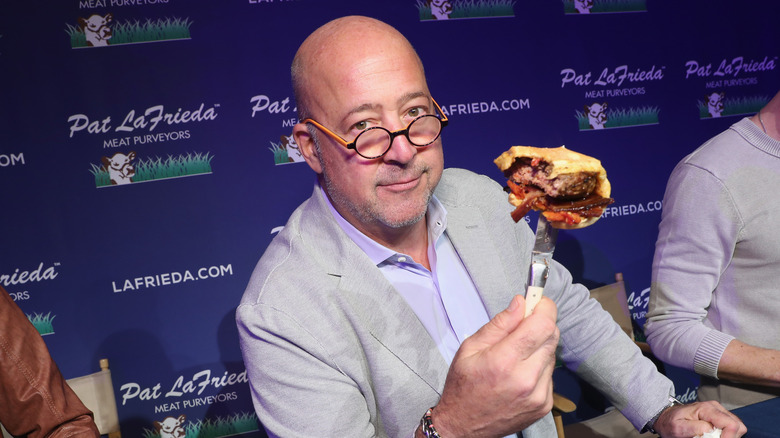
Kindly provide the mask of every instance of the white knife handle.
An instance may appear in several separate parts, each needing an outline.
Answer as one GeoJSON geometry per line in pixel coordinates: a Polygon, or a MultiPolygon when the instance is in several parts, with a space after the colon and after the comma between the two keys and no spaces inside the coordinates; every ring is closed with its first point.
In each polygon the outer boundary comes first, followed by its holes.
{"type": "Polygon", "coordinates": [[[535,307],[539,302],[543,294],[543,287],[533,286],[528,286],[527,292],[525,298],[525,317],[529,316],[533,311],[535,307]]]}

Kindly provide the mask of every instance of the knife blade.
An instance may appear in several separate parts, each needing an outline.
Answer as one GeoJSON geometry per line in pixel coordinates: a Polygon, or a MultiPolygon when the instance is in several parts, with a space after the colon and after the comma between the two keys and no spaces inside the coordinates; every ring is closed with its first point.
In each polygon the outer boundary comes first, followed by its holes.
{"type": "Polygon", "coordinates": [[[529,282],[526,294],[526,301],[525,316],[530,315],[535,307],[541,299],[546,282],[548,277],[557,238],[558,229],[554,228],[546,218],[540,212],[537,224],[534,247],[532,253],[532,260],[529,275],[529,282]]]}

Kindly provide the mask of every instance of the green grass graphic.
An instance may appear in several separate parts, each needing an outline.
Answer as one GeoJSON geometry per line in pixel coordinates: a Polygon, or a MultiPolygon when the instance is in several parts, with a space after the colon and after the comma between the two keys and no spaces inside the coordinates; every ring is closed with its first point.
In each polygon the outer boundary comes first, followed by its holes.
{"type": "MultiPolygon", "coordinates": [[[[148,19],[144,21],[134,20],[136,21],[118,22],[111,26],[112,36],[108,41],[108,45],[117,45],[172,40],[191,39],[190,28],[193,23],[189,18],[161,18],[156,20],[148,19]]],[[[67,24],[65,32],[69,35],[72,48],[88,47],[85,34],[81,27],[67,24]]]]}
{"type": "MultiPolygon", "coordinates": [[[[515,1],[511,0],[450,0],[452,11],[449,19],[477,18],[500,17],[513,17],[515,1]]],[[[430,7],[425,0],[416,0],[420,21],[436,20],[433,16],[430,7]]]]}
{"type": "Polygon", "coordinates": [[[27,316],[30,321],[36,329],[41,335],[54,334],[53,324],[53,320],[56,316],[51,316],[51,311],[45,315],[34,313],[31,317],[28,313],[27,316]]]}
{"type": "MultiPolygon", "coordinates": [[[[755,96],[751,97],[731,98],[724,98],[723,102],[724,108],[720,116],[730,116],[751,114],[751,115],[756,113],[765,105],[769,102],[770,98],[767,96],[755,96]]],[[[699,100],[697,103],[700,119],[712,118],[708,111],[706,100],[699,100]]]]}
{"type": "Polygon", "coordinates": [[[274,163],[278,165],[279,164],[285,164],[290,162],[288,154],[286,148],[279,143],[270,142],[273,147],[267,148],[272,151],[274,156],[274,163]]]}
{"type": "MultiPolygon", "coordinates": [[[[591,13],[608,13],[631,12],[647,12],[646,0],[594,0],[593,8],[592,6],[591,13]]],[[[565,14],[579,14],[574,7],[574,0],[562,0],[565,14]]]]}
{"type": "MultiPolygon", "coordinates": [[[[212,173],[211,162],[214,157],[208,153],[189,153],[175,157],[169,155],[167,159],[158,158],[140,159],[134,164],[135,172],[133,179],[133,183],[155,180],[174,178],[212,173]]],[[[104,166],[90,163],[92,169],[88,170],[94,175],[96,187],[112,186],[108,171],[104,166]]]]}
{"type": "MultiPolygon", "coordinates": [[[[613,128],[654,124],[659,123],[659,113],[660,111],[658,107],[644,106],[646,107],[623,109],[619,108],[615,109],[610,109],[608,115],[608,119],[604,126],[605,128],[613,128]]],[[[589,124],[588,118],[586,113],[581,111],[576,111],[575,117],[577,118],[580,131],[587,130],[593,130],[589,124]]]]}

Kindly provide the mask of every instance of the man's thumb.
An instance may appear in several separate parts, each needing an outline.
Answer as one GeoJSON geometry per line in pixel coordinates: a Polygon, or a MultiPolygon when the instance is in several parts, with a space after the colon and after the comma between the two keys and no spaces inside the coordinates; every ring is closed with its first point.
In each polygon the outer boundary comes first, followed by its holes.
{"type": "Polygon", "coordinates": [[[511,301],[508,307],[494,316],[491,320],[477,331],[474,335],[474,340],[483,344],[494,345],[504,338],[510,333],[513,332],[524,318],[525,300],[521,295],[515,295],[511,301]]]}

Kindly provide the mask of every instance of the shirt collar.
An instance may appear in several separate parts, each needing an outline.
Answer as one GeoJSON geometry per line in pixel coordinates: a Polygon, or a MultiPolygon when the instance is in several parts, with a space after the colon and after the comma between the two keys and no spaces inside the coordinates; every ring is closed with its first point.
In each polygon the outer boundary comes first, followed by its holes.
{"type": "MultiPolygon", "coordinates": [[[[321,193],[329,209],[336,221],[342,229],[366,254],[376,266],[389,259],[397,257],[401,255],[395,251],[380,244],[368,237],[346,220],[335,208],[332,204],[323,187],[320,185],[321,193]]],[[[447,222],[447,212],[444,206],[434,195],[428,205],[426,216],[429,241],[430,246],[442,235],[446,228],[447,222]]]]}

